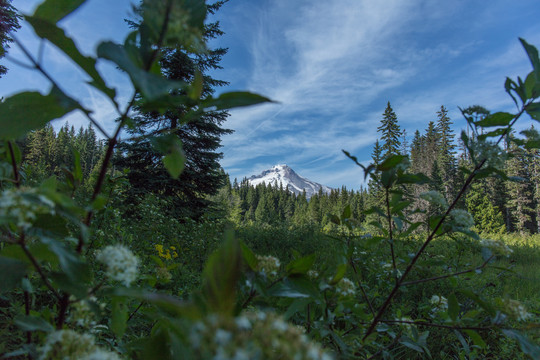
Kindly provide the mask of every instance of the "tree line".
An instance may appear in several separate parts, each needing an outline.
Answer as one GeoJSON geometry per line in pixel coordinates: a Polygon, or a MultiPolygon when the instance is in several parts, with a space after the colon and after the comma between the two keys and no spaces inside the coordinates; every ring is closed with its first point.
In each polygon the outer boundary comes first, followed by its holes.
{"type": "MultiPolygon", "coordinates": [[[[448,115],[448,111],[443,105],[436,113],[436,120],[430,121],[424,131],[417,130],[409,144],[406,133],[400,126],[395,112],[388,102],[378,128],[379,138],[375,142],[371,156],[375,166],[391,155],[407,155],[410,160],[409,172],[425,174],[430,180],[427,184],[407,186],[405,190],[410,199],[414,199],[414,207],[422,211],[411,215],[412,219],[428,218],[438,210],[419,195],[432,191],[440,192],[448,202],[456,196],[473,164],[473,155],[466,148],[461,140],[457,141],[452,128],[453,123],[448,115]]],[[[498,176],[481,179],[468,190],[460,206],[471,213],[479,231],[494,233],[511,232],[540,233],[540,186],[539,182],[540,162],[538,150],[526,148],[514,134],[510,134],[502,146],[489,148],[490,144],[478,143],[487,148],[476,151],[495,151],[493,165],[501,172],[506,172],[511,180],[498,176]]],[[[332,215],[341,214],[345,206],[350,205],[352,217],[363,223],[370,223],[378,215],[368,212],[370,208],[384,206],[384,191],[376,181],[369,181],[366,188],[351,191],[345,187],[334,189],[329,193],[320,192],[308,199],[305,194],[295,195],[281,185],[273,187],[261,184],[254,187],[245,179],[239,182],[235,179],[232,184],[229,180],[214,199],[223,207],[235,223],[269,223],[316,224],[327,227],[332,221],[332,215]]],[[[476,105],[463,110],[464,115],[470,117],[475,121],[480,121],[491,113],[483,107],[476,105]]]]}

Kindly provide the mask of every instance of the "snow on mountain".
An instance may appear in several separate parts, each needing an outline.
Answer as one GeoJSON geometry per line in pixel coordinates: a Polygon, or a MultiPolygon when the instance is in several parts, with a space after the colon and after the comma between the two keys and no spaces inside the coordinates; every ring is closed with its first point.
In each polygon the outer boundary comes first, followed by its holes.
{"type": "Polygon", "coordinates": [[[248,178],[248,182],[253,186],[263,183],[276,187],[279,187],[281,183],[284,189],[288,186],[290,191],[296,194],[301,194],[305,189],[306,193],[306,197],[309,198],[313,195],[318,193],[321,188],[324,193],[328,193],[332,190],[330,188],[312,181],[299,175],[292,169],[288,166],[283,164],[284,165],[276,165],[258,175],[254,175],[248,178]]]}

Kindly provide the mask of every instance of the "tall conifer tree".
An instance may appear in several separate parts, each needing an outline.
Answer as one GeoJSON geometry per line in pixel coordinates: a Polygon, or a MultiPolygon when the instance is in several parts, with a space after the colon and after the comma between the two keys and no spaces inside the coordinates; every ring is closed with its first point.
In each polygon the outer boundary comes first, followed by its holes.
{"type": "MultiPolygon", "coordinates": [[[[180,124],[180,117],[191,109],[184,107],[171,108],[163,114],[140,111],[136,119],[136,130],[133,139],[119,147],[124,155],[116,163],[129,169],[128,177],[131,187],[129,201],[137,201],[137,196],[151,192],[161,196],[173,197],[175,205],[173,211],[176,216],[200,217],[209,204],[208,196],[216,193],[224,181],[224,175],[220,167],[219,161],[222,155],[218,150],[221,145],[221,136],[232,132],[221,127],[229,114],[224,111],[216,111],[208,112],[186,124],[180,124]],[[158,134],[165,131],[178,137],[182,142],[186,158],[185,168],[178,180],[171,179],[160,161],[163,155],[155,150],[146,135],[158,134]]],[[[161,49],[161,65],[163,73],[170,79],[193,82],[198,73],[202,74],[202,97],[213,94],[216,87],[227,85],[225,81],[217,80],[208,75],[208,71],[220,68],[219,62],[228,50],[223,48],[210,49],[205,53],[194,54],[182,47],[161,49]]],[[[223,34],[217,21],[206,25],[204,37],[206,41],[213,39],[223,34]]],[[[208,14],[214,14],[226,1],[219,1],[207,6],[208,14]]]]}
{"type": "Polygon", "coordinates": [[[377,129],[381,134],[383,157],[387,157],[391,155],[395,155],[400,153],[400,147],[401,143],[400,138],[402,133],[398,124],[397,117],[390,104],[389,101],[382,117],[381,124],[377,129]]]}

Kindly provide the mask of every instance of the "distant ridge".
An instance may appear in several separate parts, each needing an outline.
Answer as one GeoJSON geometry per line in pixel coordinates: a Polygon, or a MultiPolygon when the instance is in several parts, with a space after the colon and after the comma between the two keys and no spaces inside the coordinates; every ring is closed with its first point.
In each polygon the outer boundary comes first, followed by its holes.
{"type": "Polygon", "coordinates": [[[251,176],[246,180],[253,186],[263,183],[275,187],[279,187],[281,183],[284,189],[288,186],[290,191],[296,194],[300,194],[305,190],[307,199],[318,193],[321,188],[324,193],[330,193],[332,189],[303,177],[299,175],[291,168],[284,164],[273,166],[271,169],[265,170],[260,174],[251,176]]]}

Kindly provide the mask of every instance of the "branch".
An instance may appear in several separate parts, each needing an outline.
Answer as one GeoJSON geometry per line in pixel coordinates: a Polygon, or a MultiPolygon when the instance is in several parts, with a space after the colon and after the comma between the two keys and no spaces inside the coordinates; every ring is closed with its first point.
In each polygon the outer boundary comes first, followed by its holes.
{"type": "MultiPolygon", "coordinates": [[[[466,180],[460,191],[452,203],[448,208],[419,250],[413,258],[396,284],[389,295],[388,295],[378,313],[372,321],[363,338],[364,341],[375,329],[376,325],[380,322],[383,315],[388,308],[392,300],[395,296],[405,279],[429,244],[435,237],[442,225],[449,216],[450,213],[464,194],[479,171],[487,161],[486,157],[477,164],[466,180]]],[[[507,127],[496,143],[497,146],[507,134],[516,122],[525,111],[527,104],[525,104],[511,123],[507,127]]]]}
{"type": "Polygon", "coordinates": [[[472,272],[483,269],[494,257],[494,255],[493,255],[487,259],[484,263],[477,267],[462,271],[449,274],[425,279],[421,279],[407,282],[404,282],[400,285],[404,286],[407,286],[416,284],[421,283],[437,280],[454,276],[462,275],[463,274],[472,272]]]}
{"type": "Polygon", "coordinates": [[[20,245],[23,251],[29,259],[40,276],[46,286],[49,290],[53,292],[54,296],[58,299],[60,299],[60,297],[58,293],[50,283],[48,279],[34,257],[28,249],[24,243],[24,236],[22,240],[23,241],[19,241],[19,245],[20,245]]]}
{"type": "Polygon", "coordinates": [[[20,178],[17,166],[13,148],[12,143],[11,141],[8,141],[8,146],[11,158],[12,162],[11,160],[14,176],[14,182],[16,187],[19,188],[20,188],[20,178]]]}
{"type": "Polygon", "coordinates": [[[380,320],[381,323],[394,324],[407,324],[423,326],[429,327],[433,327],[449,329],[458,330],[466,330],[485,331],[492,330],[492,327],[465,326],[447,325],[432,323],[425,321],[401,320],[380,320]]]}

